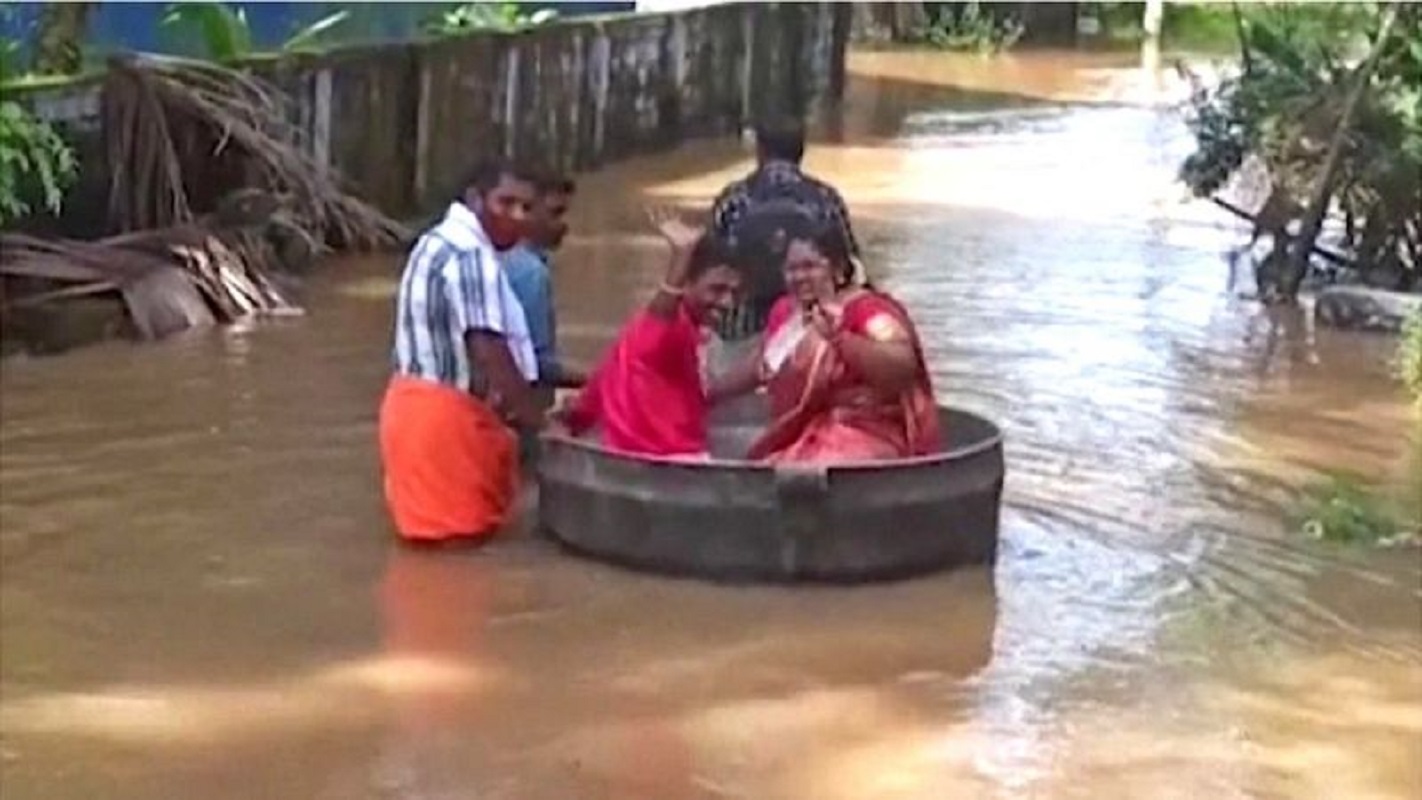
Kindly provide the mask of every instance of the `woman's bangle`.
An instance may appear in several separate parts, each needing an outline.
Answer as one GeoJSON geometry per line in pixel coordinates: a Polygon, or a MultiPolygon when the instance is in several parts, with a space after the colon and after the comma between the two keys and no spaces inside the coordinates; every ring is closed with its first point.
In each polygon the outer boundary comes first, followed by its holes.
{"type": "Polygon", "coordinates": [[[684,287],[673,286],[664,280],[658,286],[658,292],[671,296],[678,297],[682,296],[686,293],[684,287]]]}

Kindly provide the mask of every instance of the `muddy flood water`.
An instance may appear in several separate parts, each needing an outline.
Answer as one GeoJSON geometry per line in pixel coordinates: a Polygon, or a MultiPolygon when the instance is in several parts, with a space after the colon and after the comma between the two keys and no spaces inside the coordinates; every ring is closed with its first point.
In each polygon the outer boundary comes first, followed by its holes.
{"type": "MultiPolygon", "coordinates": [[[[943,399],[999,419],[1008,436],[1009,471],[999,567],[861,589],[733,589],[639,575],[574,559],[522,533],[479,553],[418,554],[393,545],[379,495],[374,412],[386,373],[397,257],[339,263],[306,288],[307,318],[195,335],[151,346],[102,345],[54,358],[6,363],[1,387],[0,766],[5,800],[32,798],[654,798],[1414,798],[1422,796],[1422,574],[1417,551],[1369,552],[1303,541],[1283,523],[1289,488],[1317,468],[1345,467],[1408,482],[1418,431],[1387,371],[1388,340],[1319,331],[1231,296],[1221,252],[1238,241],[1238,226],[1171,183],[1188,140],[1177,115],[1153,101],[1181,88],[1137,73],[1128,57],[1040,55],[989,61],[903,54],[855,56],[847,105],[809,156],[809,168],[843,187],[877,278],[906,301],[924,332],[943,399]]],[[[583,180],[575,237],[559,258],[557,280],[566,346],[577,359],[593,358],[655,279],[662,255],[636,209],[648,199],[699,204],[747,166],[740,144],[721,141],[615,167],[583,180]]]]}

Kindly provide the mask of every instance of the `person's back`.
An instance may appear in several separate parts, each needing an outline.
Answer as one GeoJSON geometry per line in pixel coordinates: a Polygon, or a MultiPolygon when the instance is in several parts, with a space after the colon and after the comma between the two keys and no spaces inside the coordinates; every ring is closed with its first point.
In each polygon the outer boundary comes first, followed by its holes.
{"type": "Polygon", "coordinates": [[[801,122],[787,118],[768,121],[757,125],[757,168],[753,173],[725,187],[712,206],[712,232],[732,245],[743,268],[746,290],[742,303],[722,321],[717,331],[721,338],[731,342],[762,332],[769,308],[784,290],[780,267],[785,253],[782,231],[800,217],[825,222],[842,231],[850,253],[857,257],[859,250],[843,199],[835,188],[801,170],[806,136],[801,122]]]}
{"type": "Polygon", "coordinates": [[[704,456],[707,452],[707,402],[698,353],[702,327],[731,307],[740,281],[719,241],[675,220],[659,225],[673,247],[672,265],[652,301],[630,319],[574,404],[564,415],[564,421],[574,435],[596,430],[604,447],[626,453],[654,456],[704,456]]]}
{"type": "Polygon", "coordinates": [[[511,289],[524,311],[538,366],[539,382],[553,383],[557,377],[557,358],[551,295],[552,277],[546,254],[525,240],[502,256],[504,271],[511,289]]]}

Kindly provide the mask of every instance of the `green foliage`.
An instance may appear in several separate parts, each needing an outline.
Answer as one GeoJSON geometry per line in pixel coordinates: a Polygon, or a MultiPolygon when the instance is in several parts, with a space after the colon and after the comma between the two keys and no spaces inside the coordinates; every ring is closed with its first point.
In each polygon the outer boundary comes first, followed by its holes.
{"type": "Polygon", "coordinates": [[[0,75],[4,76],[4,80],[8,81],[14,77],[23,74],[24,70],[22,64],[22,47],[20,41],[6,38],[0,38],[0,75]]]}
{"type": "Polygon", "coordinates": [[[53,215],[61,210],[64,194],[77,176],[77,161],[73,150],[48,123],[37,119],[16,102],[0,101],[0,225],[8,224],[33,212],[36,204],[53,215]]]}
{"type": "MultiPolygon", "coordinates": [[[[244,10],[219,2],[181,2],[168,5],[160,22],[163,28],[186,41],[200,45],[202,56],[218,63],[228,64],[248,58],[258,53],[244,10]]],[[[323,44],[326,37],[348,19],[350,11],[341,10],[320,19],[296,31],[278,48],[283,52],[303,52],[313,50],[323,44]]]]}
{"type": "MultiPolygon", "coordinates": [[[[23,44],[21,39],[0,38],[0,82],[9,82],[26,73],[23,44]]],[[[5,2],[0,4],[0,23],[8,29],[14,30],[14,24],[17,19],[17,4],[5,2]]]]}
{"type": "Polygon", "coordinates": [[[1025,31],[1023,24],[1014,17],[997,18],[983,11],[978,2],[967,2],[957,14],[948,6],[939,9],[935,17],[921,30],[914,34],[915,40],[942,50],[975,52],[982,54],[992,54],[1009,49],[1015,45],[1025,31]]]}
{"type": "Polygon", "coordinates": [[[557,11],[550,9],[542,9],[531,14],[525,13],[521,3],[514,2],[472,2],[462,4],[437,14],[426,22],[423,27],[426,33],[437,37],[456,36],[477,31],[496,31],[511,32],[524,30],[546,24],[557,17],[557,11]]]}
{"type": "Polygon", "coordinates": [[[159,23],[161,27],[201,46],[203,56],[219,63],[227,63],[249,56],[253,51],[252,34],[243,9],[232,8],[222,2],[178,2],[169,5],[159,23]]]}
{"type": "Polygon", "coordinates": [[[1397,375],[1406,387],[1418,405],[1422,407],[1422,310],[1417,310],[1409,317],[1404,326],[1395,363],[1397,375]]]}
{"type": "MultiPolygon", "coordinates": [[[[1165,45],[1173,49],[1214,51],[1238,46],[1234,4],[1212,0],[1188,0],[1164,3],[1161,35],[1165,45]]],[[[1262,14],[1285,17],[1305,35],[1315,38],[1340,29],[1336,27],[1339,16],[1362,16],[1365,12],[1357,9],[1360,3],[1284,2],[1250,2],[1238,2],[1241,14],[1248,19],[1262,14]]],[[[1081,15],[1096,19],[1100,26],[1099,36],[1112,40],[1136,42],[1144,37],[1143,20],[1146,2],[1089,2],[1081,4],[1081,15]]]]}
{"type": "MultiPolygon", "coordinates": [[[[1324,156],[1340,122],[1345,101],[1356,80],[1356,63],[1378,35],[1383,12],[1378,3],[1243,6],[1243,72],[1195,95],[1189,122],[1197,148],[1183,163],[1179,175],[1198,197],[1219,191],[1251,155],[1264,165],[1283,209],[1293,209],[1291,221],[1298,221],[1321,177],[1324,156]]],[[[1422,277],[1422,146],[1422,6],[1405,6],[1381,55],[1344,140],[1334,196],[1335,214],[1345,230],[1345,245],[1361,268],[1364,280],[1397,289],[1416,285],[1422,277]]]]}
{"type": "Polygon", "coordinates": [[[1299,529],[1310,538],[1344,544],[1369,544],[1383,547],[1418,543],[1420,531],[1405,524],[1387,502],[1356,476],[1339,473],[1306,488],[1303,495],[1302,507],[1296,519],[1299,529]]]}
{"type": "Polygon", "coordinates": [[[1234,48],[1236,44],[1235,23],[1231,6],[1227,3],[1171,2],[1164,5],[1162,24],[1162,40],[1166,47],[1183,50],[1215,51],[1234,48]]]}
{"type": "Polygon", "coordinates": [[[343,25],[352,16],[349,10],[340,10],[313,22],[297,30],[282,44],[281,49],[285,52],[307,52],[316,50],[327,44],[327,37],[343,25]]]}

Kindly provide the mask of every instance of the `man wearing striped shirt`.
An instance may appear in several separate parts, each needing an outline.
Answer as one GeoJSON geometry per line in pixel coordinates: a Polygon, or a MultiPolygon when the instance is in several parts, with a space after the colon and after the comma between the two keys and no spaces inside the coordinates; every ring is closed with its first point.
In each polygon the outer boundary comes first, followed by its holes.
{"type": "Polygon", "coordinates": [[[394,333],[394,371],[380,408],[380,441],[386,500],[399,535],[409,541],[483,540],[503,526],[514,509],[518,490],[517,446],[509,425],[536,430],[544,425],[544,413],[530,390],[539,373],[525,315],[503,271],[501,255],[520,241],[536,190],[526,174],[505,162],[491,162],[476,169],[442,220],[418,239],[406,263],[397,297],[394,333]]]}

